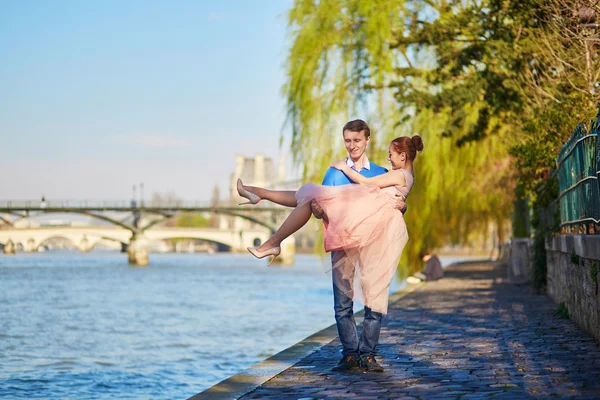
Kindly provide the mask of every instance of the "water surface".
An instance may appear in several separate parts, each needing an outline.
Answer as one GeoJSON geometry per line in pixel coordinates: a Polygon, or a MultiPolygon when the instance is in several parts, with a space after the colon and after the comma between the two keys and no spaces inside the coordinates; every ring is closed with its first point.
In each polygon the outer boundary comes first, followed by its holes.
{"type": "Polygon", "coordinates": [[[319,259],[311,256],[298,256],[292,268],[266,268],[266,262],[256,260],[249,255],[151,254],[151,266],[144,268],[129,268],[124,254],[94,252],[89,254],[53,252],[0,257],[0,397],[29,398],[70,398],[169,399],[186,398],[286,348],[333,323],[330,279],[323,273],[319,259]]]}

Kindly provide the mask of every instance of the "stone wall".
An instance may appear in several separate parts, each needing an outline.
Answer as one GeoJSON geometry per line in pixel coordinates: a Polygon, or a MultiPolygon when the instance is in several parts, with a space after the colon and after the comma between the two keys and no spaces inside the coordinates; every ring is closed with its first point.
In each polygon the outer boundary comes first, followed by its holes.
{"type": "Polygon", "coordinates": [[[569,313],[570,318],[582,328],[591,333],[600,342],[600,297],[599,293],[600,257],[600,235],[561,235],[553,238],[546,244],[547,258],[547,268],[548,294],[557,304],[565,303],[569,313]]]}

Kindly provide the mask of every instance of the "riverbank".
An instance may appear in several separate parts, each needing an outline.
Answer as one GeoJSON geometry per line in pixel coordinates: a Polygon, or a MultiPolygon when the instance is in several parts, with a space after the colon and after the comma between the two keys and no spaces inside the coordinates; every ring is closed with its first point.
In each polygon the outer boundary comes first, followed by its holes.
{"type": "Polygon", "coordinates": [[[600,397],[600,347],[591,336],[581,331],[569,319],[562,319],[555,315],[556,305],[546,296],[536,295],[529,286],[516,286],[507,282],[504,266],[489,262],[471,262],[448,267],[444,280],[405,287],[391,302],[390,313],[384,320],[379,348],[385,372],[381,374],[351,373],[336,373],[330,371],[340,357],[340,345],[334,325],[310,337],[287,350],[190,398],[194,400],[208,399],[347,398],[503,398],[575,397],[594,398],[600,397]]]}

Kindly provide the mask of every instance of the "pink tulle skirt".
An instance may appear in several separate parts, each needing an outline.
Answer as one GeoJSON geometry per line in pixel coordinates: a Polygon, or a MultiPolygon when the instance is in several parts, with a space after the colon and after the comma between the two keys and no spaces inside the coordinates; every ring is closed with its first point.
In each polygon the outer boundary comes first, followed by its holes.
{"type": "Polygon", "coordinates": [[[313,184],[305,184],[297,191],[296,196],[299,205],[315,199],[323,209],[329,221],[325,225],[324,245],[326,251],[336,251],[343,252],[343,257],[336,257],[336,262],[331,268],[336,270],[334,274],[334,284],[352,298],[359,301],[376,312],[387,314],[389,286],[394,276],[404,247],[409,239],[402,213],[394,208],[396,189],[392,187],[383,189],[373,186],[353,184],[338,186],[325,186],[313,184]]]}

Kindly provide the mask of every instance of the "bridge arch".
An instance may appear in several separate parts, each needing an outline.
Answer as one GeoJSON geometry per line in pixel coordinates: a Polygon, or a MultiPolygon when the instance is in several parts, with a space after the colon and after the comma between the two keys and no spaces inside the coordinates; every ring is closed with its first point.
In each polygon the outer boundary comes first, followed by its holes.
{"type": "Polygon", "coordinates": [[[121,252],[124,252],[127,247],[127,243],[122,241],[122,240],[110,237],[104,236],[99,236],[96,240],[91,242],[90,245],[90,249],[88,250],[92,250],[103,240],[105,240],[119,243],[121,247],[121,252]]]}
{"type": "Polygon", "coordinates": [[[51,240],[57,239],[61,239],[71,243],[75,248],[79,249],[79,247],[73,238],[64,235],[54,234],[56,235],[51,235],[44,237],[36,242],[34,242],[34,247],[30,250],[33,251],[38,251],[41,246],[42,246],[51,240]]]}
{"type": "Polygon", "coordinates": [[[230,251],[233,247],[231,243],[226,243],[222,241],[207,238],[201,235],[196,236],[192,235],[186,235],[184,236],[157,238],[154,240],[160,240],[164,241],[171,240],[197,240],[206,242],[217,245],[219,251],[230,251]]]}
{"type": "Polygon", "coordinates": [[[107,240],[117,242],[121,244],[121,250],[126,247],[126,243],[122,240],[117,238],[104,235],[100,235],[96,234],[92,231],[80,230],[76,230],[78,231],[65,233],[49,232],[45,233],[42,231],[41,235],[33,239],[33,245],[32,247],[29,242],[31,239],[26,239],[23,247],[27,242],[27,246],[31,248],[31,251],[38,251],[40,246],[53,239],[64,239],[72,243],[74,247],[81,251],[90,251],[102,240],[107,240]]]}
{"type": "MultiPolygon", "coordinates": [[[[257,224],[270,230],[271,233],[273,233],[278,229],[272,225],[252,216],[237,212],[229,210],[217,209],[213,208],[205,211],[198,211],[198,213],[203,212],[207,212],[215,214],[219,214],[237,217],[244,219],[257,224]]],[[[156,214],[163,216],[164,218],[153,221],[149,223],[140,230],[145,231],[155,225],[176,217],[180,214],[167,214],[163,212],[151,212],[151,211],[147,213],[156,214]]]]}

